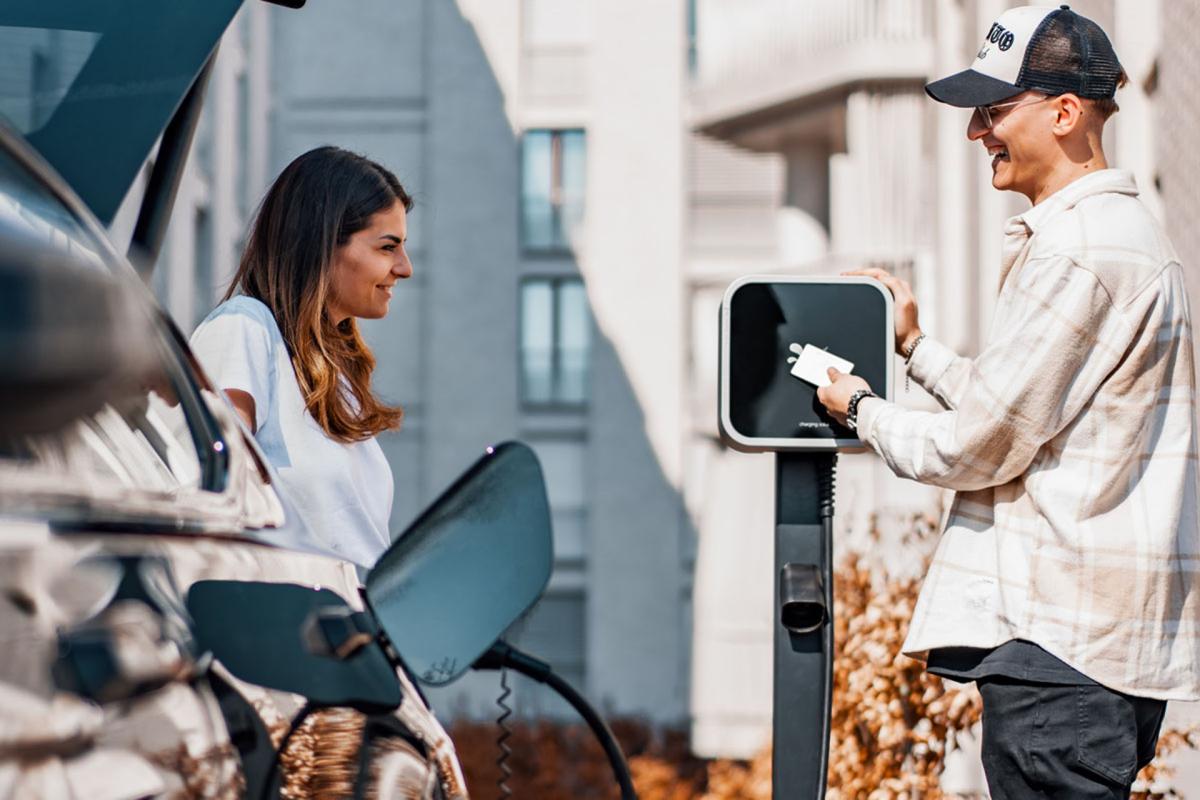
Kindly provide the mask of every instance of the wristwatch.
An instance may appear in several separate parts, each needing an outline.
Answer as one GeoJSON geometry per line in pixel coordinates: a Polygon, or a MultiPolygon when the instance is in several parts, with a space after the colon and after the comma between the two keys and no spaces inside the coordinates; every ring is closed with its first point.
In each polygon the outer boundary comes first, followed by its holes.
{"type": "Polygon", "coordinates": [[[846,426],[853,431],[857,431],[857,415],[859,403],[866,397],[877,397],[879,396],[869,389],[859,389],[852,394],[848,402],[846,426]]]}

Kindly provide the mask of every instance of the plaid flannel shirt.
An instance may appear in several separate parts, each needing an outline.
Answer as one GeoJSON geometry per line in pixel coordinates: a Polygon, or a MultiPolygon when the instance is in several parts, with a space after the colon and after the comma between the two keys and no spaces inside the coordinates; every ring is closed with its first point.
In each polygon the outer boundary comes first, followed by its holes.
{"type": "Polygon", "coordinates": [[[910,372],[946,409],[932,414],[869,398],[859,406],[859,433],[899,476],[955,490],[941,538],[922,588],[903,650],[917,659],[944,645],[990,648],[1015,638],[1030,640],[1104,686],[1134,695],[1165,699],[1200,700],[1200,536],[1197,512],[1197,448],[1192,338],[1182,267],[1163,230],[1139,199],[1132,175],[1108,169],[1077,180],[1006,224],[1000,293],[988,344],[976,359],[963,358],[927,337],[910,362],[910,372]]]}

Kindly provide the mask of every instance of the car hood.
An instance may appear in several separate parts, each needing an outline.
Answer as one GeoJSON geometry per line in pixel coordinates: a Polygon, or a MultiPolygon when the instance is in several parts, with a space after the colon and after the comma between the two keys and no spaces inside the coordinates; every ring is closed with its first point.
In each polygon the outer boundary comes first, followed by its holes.
{"type": "Polygon", "coordinates": [[[104,225],[109,224],[157,140],[244,0],[79,0],[4,0],[0,7],[0,114],[60,173],[104,225]]]}

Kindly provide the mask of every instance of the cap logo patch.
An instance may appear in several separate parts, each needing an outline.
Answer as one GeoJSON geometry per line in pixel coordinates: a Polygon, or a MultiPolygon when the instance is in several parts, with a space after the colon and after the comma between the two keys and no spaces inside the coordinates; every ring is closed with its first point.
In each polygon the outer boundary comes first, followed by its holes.
{"type": "Polygon", "coordinates": [[[1002,26],[998,23],[993,23],[986,39],[989,43],[996,44],[1001,51],[1006,51],[1010,49],[1014,42],[1015,37],[1013,33],[1002,26]]]}

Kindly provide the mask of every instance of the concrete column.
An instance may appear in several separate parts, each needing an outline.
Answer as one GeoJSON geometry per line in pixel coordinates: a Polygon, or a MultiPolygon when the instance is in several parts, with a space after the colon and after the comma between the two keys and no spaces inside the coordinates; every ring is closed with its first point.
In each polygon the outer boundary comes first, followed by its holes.
{"type": "Polygon", "coordinates": [[[1117,0],[1114,11],[1115,21],[1111,31],[1114,48],[1131,82],[1116,93],[1121,110],[1107,124],[1105,148],[1110,165],[1133,172],[1140,191],[1140,198],[1162,219],[1162,199],[1155,185],[1155,174],[1158,164],[1155,133],[1157,128],[1153,101],[1145,89],[1155,70],[1160,40],[1160,0],[1117,0]]]}
{"type": "MultiPolygon", "coordinates": [[[[978,282],[977,287],[976,341],[981,348],[987,340],[999,286],[1000,250],[1002,242],[1003,223],[1011,207],[1011,202],[991,185],[992,171],[982,145],[976,142],[968,146],[968,161],[975,176],[977,211],[976,222],[977,233],[976,254],[978,282]]],[[[989,25],[1010,5],[1002,0],[977,0],[975,21],[978,32],[972,37],[969,30],[967,44],[968,48],[976,46],[989,25]]],[[[960,69],[970,65],[967,59],[960,69]]],[[[1024,201],[1022,207],[1028,207],[1028,202],[1024,201]]],[[[966,121],[962,126],[965,134],[966,121]]]]}
{"type": "Polygon", "coordinates": [[[781,263],[790,266],[818,261],[829,251],[830,227],[830,149],[826,142],[795,143],[784,152],[787,162],[785,194],[783,206],[779,211],[779,250],[781,263]]]}
{"type": "MultiPolygon", "coordinates": [[[[918,297],[922,301],[932,301],[927,315],[922,303],[923,322],[934,336],[961,353],[974,352],[978,347],[978,333],[973,324],[979,301],[973,279],[973,255],[970,250],[969,182],[971,165],[964,112],[930,101],[934,128],[936,220],[936,283],[918,297]]],[[[966,50],[969,46],[964,35],[964,14],[960,3],[953,0],[937,0],[935,38],[936,66],[934,78],[952,74],[968,63],[966,50]]]]}
{"type": "Polygon", "coordinates": [[[235,251],[240,232],[240,217],[238,209],[237,182],[238,161],[247,155],[239,151],[238,140],[239,112],[237,100],[237,82],[244,60],[242,45],[237,36],[236,26],[245,22],[240,17],[230,31],[234,35],[224,38],[220,56],[215,67],[206,101],[210,111],[211,162],[209,207],[212,229],[212,296],[208,299],[214,304],[233,273],[235,266],[235,251]]]}

